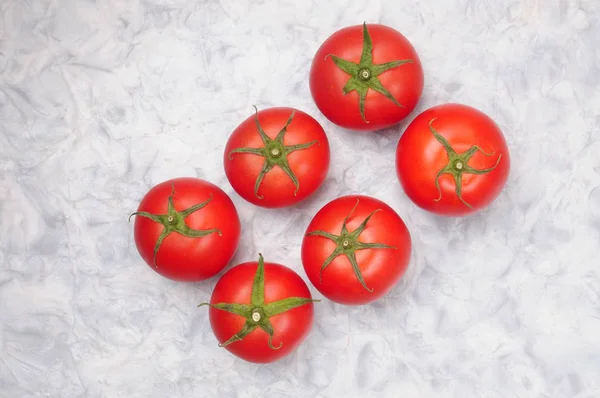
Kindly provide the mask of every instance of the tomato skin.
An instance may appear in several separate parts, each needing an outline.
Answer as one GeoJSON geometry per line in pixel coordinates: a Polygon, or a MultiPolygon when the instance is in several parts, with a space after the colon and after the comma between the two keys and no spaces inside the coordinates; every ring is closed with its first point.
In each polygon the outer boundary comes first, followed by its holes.
{"type": "Polygon", "coordinates": [[[320,209],[310,222],[302,242],[301,253],[302,262],[308,278],[318,291],[330,300],[344,305],[360,305],[370,303],[379,299],[388,293],[400,279],[407,269],[410,259],[412,246],[410,233],[400,216],[388,205],[379,199],[362,195],[348,195],[333,200],[320,209]],[[368,243],[381,243],[396,247],[396,249],[366,249],[356,251],[356,258],[366,283],[374,292],[367,291],[358,281],[350,262],[345,255],[338,256],[324,269],[322,281],[320,279],[320,270],[326,260],[336,248],[336,244],[329,239],[319,236],[305,236],[309,233],[319,229],[339,236],[345,218],[352,212],[357,200],[360,202],[348,220],[347,228],[351,232],[357,228],[369,214],[376,210],[382,209],[373,215],[366,228],[359,236],[360,241],[368,243]]]}
{"type": "Polygon", "coordinates": [[[317,106],[324,116],[338,126],[357,131],[374,131],[393,126],[407,117],[415,108],[422,94],[424,85],[424,74],[420,59],[415,49],[406,37],[396,30],[384,25],[376,24],[366,24],[373,44],[373,63],[380,64],[396,60],[413,59],[413,63],[403,65],[383,73],[378,77],[382,84],[403,107],[399,107],[379,92],[369,89],[365,102],[365,116],[368,124],[362,119],[359,110],[359,97],[356,90],[344,95],[342,91],[350,76],[335,65],[329,53],[356,63],[360,61],[363,44],[362,24],[343,28],[337,31],[324,41],[317,51],[312,62],[309,79],[311,94],[317,106]]]}
{"type": "Polygon", "coordinates": [[[330,162],[330,148],[327,136],[321,125],[307,113],[297,109],[286,107],[275,107],[258,111],[258,119],[266,135],[274,139],[286,123],[292,112],[296,112],[284,138],[284,144],[288,146],[308,143],[314,140],[319,141],[311,147],[293,152],[288,155],[289,166],[299,182],[299,191],[295,194],[296,188],[291,179],[282,169],[276,166],[266,174],[257,192],[264,198],[258,198],[255,194],[255,184],[265,161],[265,157],[243,153],[229,154],[233,149],[246,147],[257,148],[265,146],[257,130],[255,115],[251,115],[234,130],[226,145],[223,159],[226,176],[236,192],[247,201],[255,205],[267,208],[280,208],[297,204],[311,195],[320,187],[328,174],[330,162]]]}
{"type": "Polygon", "coordinates": [[[504,136],[498,125],[488,116],[475,108],[461,104],[442,104],[425,110],[412,121],[399,140],[396,153],[396,168],[398,179],[408,197],[419,207],[436,214],[446,216],[464,216],[476,213],[490,205],[498,196],[505,185],[509,175],[510,165],[510,155],[504,136]],[[476,169],[492,168],[498,162],[497,166],[490,172],[482,175],[462,174],[462,198],[473,207],[471,209],[460,200],[455,191],[456,185],[452,176],[446,173],[439,178],[439,183],[442,194],[440,201],[434,201],[440,196],[435,184],[436,175],[448,162],[448,153],[429,130],[429,122],[435,118],[432,127],[445,138],[456,152],[461,153],[476,145],[492,156],[487,156],[477,151],[467,164],[476,169]]]}
{"type": "MultiPolygon", "coordinates": [[[[272,343],[275,347],[283,344],[279,350],[273,350],[268,345],[269,335],[261,329],[257,328],[241,340],[225,346],[228,351],[240,358],[253,363],[267,363],[276,361],[286,356],[296,349],[308,335],[312,328],[314,317],[314,303],[309,303],[269,318],[275,331],[272,343]]],[[[209,303],[214,304],[223,302],[228,303],[250,304],[253,280],[259,264],[255,261],[243,263],[232,268],[222,276],[215,286],[209,303]]],[[[306,284],[298,274],[288,267],[277,263],[265,262],[265,300],[266,304],[290,297],[313,298],[306,284]]],[[[218,341],[222,344],[241,330],[245,322],[243,317],[211,307],[209,311],[209,317],[212,329],[218,341]]]]}
{"type": "Polygon", "coordinates": [[[207,279],[215,275],[227,266],[236,252],[240,238],[241,226],[237,210],[228,195],[216,185],[198,178],[185,177],[172,179],[158,184],[149,190],[139,204],[138,210],[156,214],[166,214],[168,210],[168,199],[174,186],[175,193],[173,199],[175,210],[181,211],[207,200],[212,193],[212,200],[203,208],[189,215],[185,220],[187,225],[191,228],[200,230],[218,228],[222,234],[213,233],[199,238],[191,238],[173,232],[166,237],[160,246],[156,259],[156,268],[154,264],[154,248],[159,236],[164,229],[163,225],[147,218],[138,216],[135,218],[134,237],[137,249],[148,266],[162,276],[177,281],[199,281],[207,279]]]}

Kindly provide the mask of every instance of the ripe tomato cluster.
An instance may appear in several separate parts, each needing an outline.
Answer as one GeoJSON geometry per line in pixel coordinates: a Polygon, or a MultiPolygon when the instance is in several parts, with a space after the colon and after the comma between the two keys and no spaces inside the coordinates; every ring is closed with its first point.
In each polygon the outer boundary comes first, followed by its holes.
{"type": "MultiPolygon", "coordinates": [[[[438,215],[465,216],[482,210],[494,201],[506,183],[510,166],[509,152],[501,130],[490,117],[470,106],[459,104],[442,104],[426,110],[415,117],[398,140],[395,163],[399,182],[407,196],[420,208],[438,215]]],[[[342,29],[331,35],[315,53],[309,76],[310,91],[317,107],[328,120],[344,129],[374,131],[395,125],[412,113],[422,95],[424,84],[423,69],[415,49],[401,33],[387,26],[363,24],[342,29]]],[[[334,198],[316,213],[306,228],[299,255],[308,280],[327,299],[345,305],[363,305],[379,299],[388,293],[402,277],[408,267],[412,251],[411,236],[403,220],[393,208],[377,198],[357,194],[334,198]]],[[[180,281],[201,281],[215,276],[231,262],[241,238],[240,220],[232,200],[219,186],[197,178],[178,178],[157,184],[144,196],[135,214],[134,238],[140,255],[151,268],[165,277],[180,281]]],[[[330,148],[324,128],[310,115],[298,109],[277,107],[254,112],[233,131],[224,149],[223,162],[226,175],[235,192],[250,204],[267,208],[291,207],[314,194],[322,184],[329,172],[330,148]]],[[[307,285],[299,274],[284,265],[268,262],[259,254],[259,259],[234,266],[220,277],[208,302],[210,323],[219,345],[247,361],[261,363],[275,361],[292,352],[307,336],[313,324],[315,302],[307,285]]]]}

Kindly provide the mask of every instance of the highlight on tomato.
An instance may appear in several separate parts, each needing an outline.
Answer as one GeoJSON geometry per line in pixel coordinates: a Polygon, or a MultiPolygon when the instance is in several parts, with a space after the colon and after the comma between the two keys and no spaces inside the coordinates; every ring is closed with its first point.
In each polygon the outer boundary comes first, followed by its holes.
{"type": "Polygon", "coordinates": [[[420,59],[415,49],[406,37],[396,30],[383,24],[362,24],[339,29],[323,42],[314,56],[311,66],[309,80],[311,94],[318,108],[332,123],[345,128],[362,131],[374,131],[393,126],[407,117],[415,108],[422,95],[424,84],[424,74],[420,59]]]}
{"type": "Polygon", "coordinates": [[[129,218],[136,216],[134,227],[134,240],[139,253],[146,263],[159,274],[170,279],[180,281],[200,281],[212,277],[226,267],[233,257],[239,244],[241,229],[238,213],[232,201],[224,191],[214,184],[198,178],[184,177],[162,182],[150,189],[142,199],[137,210],[129,218]]]}
{"type": "Polygon", "coordinates": [[[486,208],[497,198],[507,182],[510,169],[510,155],[503,133],[497,124],[487,115],[475,108],[467,105],[449,103],[432,107],[419,114],[409,125],[398,142],[396,154],[396,168],[398,179],[408,197],[419,207],[436,214],[446,216],[464,216],[476,213],[486,208]]]}
{"type": "Polygon", "coordinates": [[[223,159],[226,176],[236,192],[247,201],[255,205],[268,208],[280,208],[296,204],[312,195],[321,186],[327,175],[330,163],[330,149],[328,139],[322,127],[313,117],[298,109],[283,107],[276,107],[258,111],[255,107],[255,114],[244,121],[233,131],[226,145],[223,159]]]}
{"type": "Polygon", "coordinates": [[[335,302],[348,305],[358,305],[370,303],[381,298],[393,288],[405,272],[410,260],[412,243],[409,231],[401,218],[389,205],[378,199],[363,195],[348,195],[333,200],[320,209],[310,222],[302,242],[301,255],[304,269],[310,281],[322,295],[335,302]]]}
{"type": "Polygon", "coordinates": [[[320,300],[313,300],[307,285],[299,275],[288,267],[277,263],[266,262],[261,253],[257,262],[247,262],[233,267],[220,278],[213,291],[210,301],[197,306],[209,306],[209,317],[212,329],[220,345],[238,357],[250,362],[259,363],[274,362],[288,355],[302,343],[312,328],[314,313],[313,303],[320,300]]]}

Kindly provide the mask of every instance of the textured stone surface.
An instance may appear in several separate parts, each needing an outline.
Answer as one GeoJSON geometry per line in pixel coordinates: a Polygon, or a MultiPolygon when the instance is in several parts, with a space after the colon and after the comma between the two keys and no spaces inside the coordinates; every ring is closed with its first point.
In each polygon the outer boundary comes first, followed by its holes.
{"type": "Polygon", "coordinates": [[[600,149],[599,133],[600,111],[600,5],[595,0],[452,0],[444,1],[350,0],[316,1],[64,0],[2,0],[0,12],[0,396],[5,397],[454,397],[600,397],[600,149]],[[376,196],[393,206],[404,219],[413,235],[414,251],[407,276],[382,302],[352,309],[324,301],[317,306],[314,330],[295,354],[276,364],[260,366],[244,363],[217,346],[204,309],[195,306],[208,298],[217,279],[191,285],[171,282],[150,271],[136,251],[127,217],[151,185],[177,176],[197,176],[215,182],[232,195],[244,224],[243,239],[233,264],[255,259],[260,250],[270,261],[283,262],[304,276],[299,257],[301,236],[312,215],[328,201],[342,194],[358,193],[376,196]],[[489,210],[467,219],[442,219],[418,210],[404,195],[394,175],[394,150],[403,128],[421,110],[448,101],[467,103],[491,115],[505,132],[512,154],[512,172],[507,187],[489,210]],[[336,128],[319,113],[310,96],[307,78],[312,56],[321,42],[335,30],[364,21],[385,23],[403,32],[419,51],[425,70],[425,93],[416,111],[402,125],[379,134],[358,134],[336,128]],[[272,211],[253,207],[234,194],[222,170],[222,151],[230,131],[252,112],[252,106],[293,106],[308,112],[323,124],[332,146],[332,166],[326,183],[314,197],[294,208],[272,211]]]}

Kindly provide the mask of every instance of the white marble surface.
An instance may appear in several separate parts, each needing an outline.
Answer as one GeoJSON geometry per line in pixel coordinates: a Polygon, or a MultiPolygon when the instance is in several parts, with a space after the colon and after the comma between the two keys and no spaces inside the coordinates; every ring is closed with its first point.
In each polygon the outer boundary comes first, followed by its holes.
{"type": "Polygon", "coordinates": [[[527,397],[600,397],[600,105],[600,4],[594,0],[444,0],[416,2],[395,0],[272,1],[196,0],[1,0],[0,15],[0,397],[527,397]],[[145,266],[134,247],[128,216],[151,185],[176,176],[197,176],[215,182],[232,195],[244,223],[243,239],[234,263],[255,259],[259,250],[270,260],[284,263],[303,274],[299,259],[301,236],[311,216],[325,203],[341,194],[364,193],[386,200],[404,218],[413,235],[414,253],[408,274],[386,299],[369,306],[349,308],[324,301],[318,305],[313,333],[293,355],[276,364],[259,366],[244,363],[217,346],[204,310],[195,306],[208,298],[216,279],[192,285],[166,281],[145,266]],[[512,152],[512,173],[505,191],[490,210],[466,219],[441,219],[416,209],[402,192],[394,172],[394,147],[405,124],[380,134],[355,134],[335,127],[318,112],[310,96],[307,79],[311,58],[320,43],[336,29],[364,21],[385,23],[403,32],[417,48],[425,69],[425,93],[417,109],[408,120],[427,107],[447,101],[467,102],[492,116],[503,128],[512,152]],[[332,165],[328,179],[316,196],[296,208],[272,211],[252,207],[233,193],[222,168],[222,149],[232,129],[252,112],[252,106],[295,106],[315,116],[327,130],[332,148],[332,165]]]}

